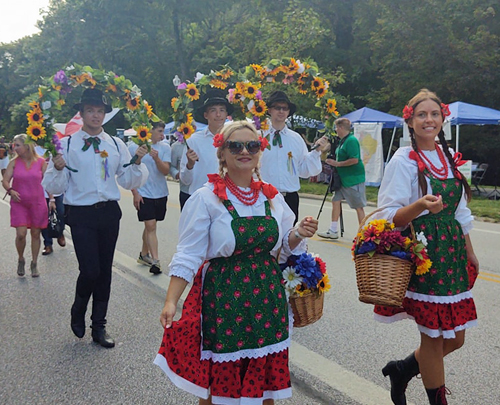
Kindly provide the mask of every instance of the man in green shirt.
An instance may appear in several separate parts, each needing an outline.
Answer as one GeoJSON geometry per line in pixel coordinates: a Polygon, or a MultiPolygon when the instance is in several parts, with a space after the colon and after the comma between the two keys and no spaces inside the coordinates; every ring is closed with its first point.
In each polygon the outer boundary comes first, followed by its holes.
{"type": "Polygon", "coordinates": [[[338,239],[338,222],[341,210],[341,201],[345,199],[351,208],[356,210],[359,224],[365,215],[364,208],[366,206],[365,183],[365,171],[361,156],[361,151],[359,142],[351,131],[351,122],[345,118],[340,118],[335,121],[336,130],[340,140],[339,146],[336,150],[336,160],[332,159],[326,159],[326,163],[337,168],[338,173],[341,179],[342,187],[334,193],[332,200],[332,221],[329,229],[325,232],[317,233],[321,237],[331,239],[338,239]]]}

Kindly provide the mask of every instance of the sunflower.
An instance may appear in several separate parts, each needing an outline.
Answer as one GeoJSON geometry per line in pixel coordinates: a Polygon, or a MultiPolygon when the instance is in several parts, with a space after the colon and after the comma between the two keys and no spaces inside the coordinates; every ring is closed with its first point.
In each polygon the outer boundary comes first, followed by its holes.
{"type": "Polygon", "coordinates": [[[220,89],[225,90],[228,85],[227,83],[221,80],[217,79],[213,79],[209,82],[210,86],[220,89]]]}
{"type": "Polygon", "coordinates": [[[317,286],[319,294],[321,294],[330,290],[331,286],[329,282],[329,278],[327,274],[324,274],[323,278],[318,282],[317,286]]]}
{"type": "Polygon", "coordinates": [[[318,88],[323,87],[324,87],[324,84],[322,79],[318,77],[314,77],[312,82],[311,85],[312,90],[316,91],[318,88]]]}
{"type": "Polygon", "coordinates": [[[291,58],[289,66],[287,67],[288,75],[293,75],[298,72],[299,68],[299,65],[294,58],[291,58]]]}
{"type": "Polygon", "coordinates": [[[177,110],[176,106],[175,106],[178,100],[178,99],[179,98],[175,97],[171,99],[171,106],[173,110],[174,108],[174,111],[178,111],[177,110]]]}
{"type": "Polygon", "coordinates": [[[198,100],[200,96],[200,94],[195,84],[191,83],[187,85],[186,90],[186,96],[192,101],[198,100]]]}
{"type": "Polygon", "coordinates": [[[137,133],[137,136],[140,141],[146,141],[150,139],[151,138],[151,134],[150,129],[146,126],[143,125],[136,128],[135,129],[137,133]]]}
{"type": "Polygon", "coordinates": [[[41,87],[39,87],[38,90],[38,96],[41,100],[42,99],[44,95],[43,94],[41,87]]]}
{"type": "Polygon", "coordinates": [[[140,105],[140,100],[138,97],[134,98],[127,97],[127,100],[126,105],[128,109],[134,111],[138,109],[140,105]]]}
{"type": "Polygon", "coordinates": [[[62,85],[59,85],[53,84],[52,87],[54,90],[59,91],[60,91],[62,87],[60,86],[62,85]]]}
{"type": "Polygon", "coordinates": [[[61,106],[65,105],[65,100],[63,99],[59,99],[58,101],[57,99],[57,103],[60,107],[61,106]]]}
{"type": "Polygon", "coordinates": [[[187,120],[187,123],[190,124],[192,123],[194,119],[193,120],[193,115],[192,113],[188,113],[186,116],[187,120]]]}
{"type": "Polygon", "coordinates": [[[286,73],[287,69],[287,68],[281,65],[280,65],[269,71],[268,74],[271,76],[275,76],[281,72],[286,73]]]}
{"type": "Polygon", "coordinates": [[[263,121],[261,121],[261,130],[265,131],[269,129],[269,123],[267,119],[263,121]]]}
{"type": "Polygon", "coordinates": [[[261,76],[262,78],[265,73],[265,70],[261,65],[255,64],[251,64],[250,67],[254,70],[255,74],[261,76]]]}
{"type": "Polygon", "coordinates": [[[153,113],[153,109],[151,105],[146,101],[144,101],[144,104],[146,108],[146,111],[148,118],[152,117],[153,113]]]}
{"type": "Polygon", "coordinates": [[[42,139],[45,138],[46,134],[45,128],[39,123],[31,123],[27,129],[27,134],[32,140],[37,141],[38,139],[42,139]]]}
{"type": "Polygon", "coordinates": [[[41,110],[39,109],[34,109],[32,110],[26,114],[28,121],[29,125],[34,124],[39,124],[43,123],[43,114],[41,110]]]}
{"type": "Polygon", "coordinates": [[[234,73],[231,69],[227,68],[226,69],[216,72],[216,76],[220,77],[223,80],[225,80],[231,77],[234,73]]]}
{"type": "Polygon", "coordinates": [[[38,109],[40,110],[41,108],[39,102],[35,101],[33,101],[29,103],[29,105],[32,109],[36,110],[34,109],[38,109]]]}
{"type": "Polygon", "coordinates": [[[116,85],[112,84],[108,84],[108,85],[105,90],[107,91],[105,92],[115,93],[117,92],[117,88],[116,85]]]}
{"type": "Polygon", "coordinates": [[[265,115],[267,111],[267,107],[266,103],[262,100],[256,100],[258,99],[254,100],[253,105],[249,110],[254,116],[260,117],[265,115]]]}
{"type": "Polygon", "coordinates": [[[245,83],[244,87],[243,94],[246,98],[253,99],[254,99],[257,92],[260,87],[260,84],[253,84],[250,82],[246,83],[245,83]]]}
{"type": "Polygon", "coordinates": [[[338,113],[336,107],[337,102],[336,101],[335,99],[329,99],[328,98],[326,107],[328,113],[332,113],[336,114],[338,113]]]}
{"type": "Polygon", "coordinates": [[[192,125],[188,123],[182,123],[177,129],[177,131],[181,133],[183,136],[185,140],[190,138],[189,137],[194,133],[194,129],[192,125]]]}
{"type": "Polygon", "coordinates": [[[318,98],[320,98],[324,97],[327,93],[326,88],[323,86],[321,86],[316,89],[316,94],[318,98]]]}

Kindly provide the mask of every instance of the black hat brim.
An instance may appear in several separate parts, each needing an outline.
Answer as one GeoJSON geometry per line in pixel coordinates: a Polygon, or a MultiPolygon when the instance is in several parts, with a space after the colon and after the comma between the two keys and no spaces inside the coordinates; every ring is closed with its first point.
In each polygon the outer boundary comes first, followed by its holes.
{"type": "Polygon", "coordinates": [[[105,107],[105,113],[109,113],[112,111],[112,107],[109,105],[104,104],[100,103],[84,102],[85,103],[80,103],[74,104],[73,109],[79,111],[80,111],[82,106],[84,105],[103,106],[105,107]]]}
{"type": "Polygon", "coordinates": [[[209,99],[202,105],[195,110],[195,115],[194,117],[196,121],[205,124],[209,123],[204,116],[204,114],[207,108],[212,105],[225,105],[228,116],[234,112],[234,106],[225,98],[214,97],[209,99]]]}

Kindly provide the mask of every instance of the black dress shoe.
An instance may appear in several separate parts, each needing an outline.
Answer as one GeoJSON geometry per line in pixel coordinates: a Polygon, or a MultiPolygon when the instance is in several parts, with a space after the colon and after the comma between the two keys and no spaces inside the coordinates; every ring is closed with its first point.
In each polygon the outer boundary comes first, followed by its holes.
{"type": "Polygon", "coordinates": [[[45,246],[43,250],[42,255],[49,255],[53,253],[53,249],[52,246],[48,245],[49,246],[45,246]]]}
{"type": "Polygon", "coordinates": [[[92,335],[93,341],[106,348],[112,348],[116,345],[115,344],[114,340],[110,337],[106,331],[106,329],[92,329],[92,335]]]}

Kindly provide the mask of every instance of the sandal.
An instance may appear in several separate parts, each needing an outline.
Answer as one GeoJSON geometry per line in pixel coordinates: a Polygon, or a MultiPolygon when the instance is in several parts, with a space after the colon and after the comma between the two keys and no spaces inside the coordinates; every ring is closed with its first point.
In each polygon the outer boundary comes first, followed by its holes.
{"type": "Polygon", "coordinates": [[[22,277],[23,276],[25,275],[25,261],[23,260],[19,260],[18,263],[17,272],[18,276],[22,277]]]}
{"type": "Polygon", "coordinates": [[[37,263],[31,262],[30,268],[31,270],[31,276],[34,277],[39,277],[40,275],[40,274],[37,268],[37,263]]]}

